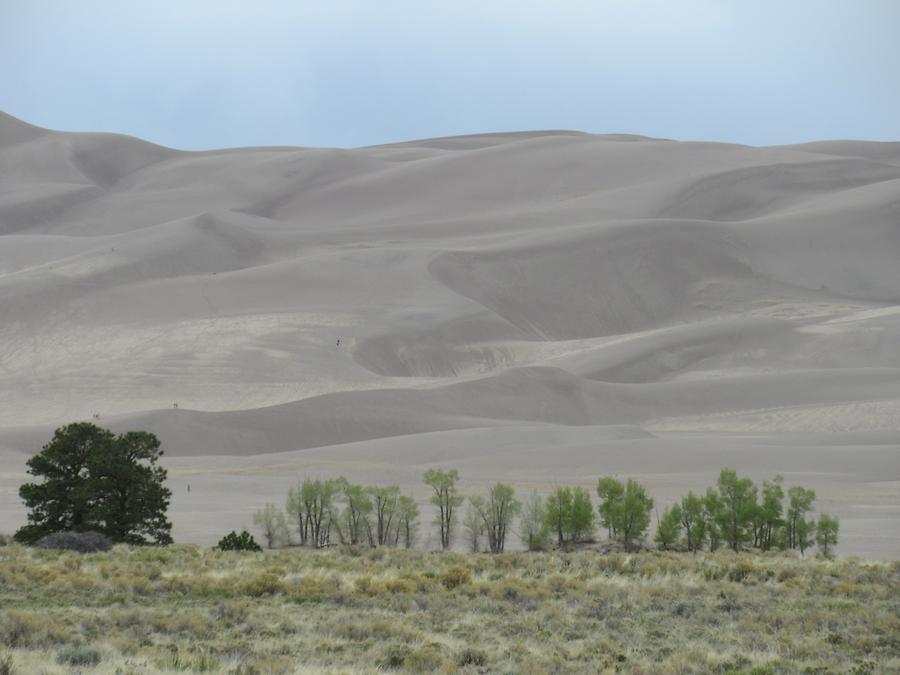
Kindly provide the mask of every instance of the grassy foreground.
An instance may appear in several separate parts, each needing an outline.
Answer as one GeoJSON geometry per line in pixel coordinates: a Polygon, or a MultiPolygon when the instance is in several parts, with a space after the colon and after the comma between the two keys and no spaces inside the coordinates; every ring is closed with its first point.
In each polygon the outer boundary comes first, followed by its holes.
{"type": "Polygon", "coordinates": [[[108,553],[84,555],[13,547],[0,547],[0,673],[60,673],[78,670],[100,673],[208,672],[255,673],[412,671],[417,672],[646,672],[661,673],[900,672],[900,562],[801,560],[780,554],[763,555],[643,553],[602,555],[595,552],[483,555],[444,554],[402,550],[324,551],[287,550],[263,554],[227,553],[196,547],[139,548],[117,547],[108,553]]]}

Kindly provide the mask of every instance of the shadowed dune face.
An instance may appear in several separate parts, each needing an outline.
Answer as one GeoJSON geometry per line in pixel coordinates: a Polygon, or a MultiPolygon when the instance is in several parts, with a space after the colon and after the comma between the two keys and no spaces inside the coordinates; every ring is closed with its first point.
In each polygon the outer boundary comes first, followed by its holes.
{"type": "Polygon", "coordinates": [[[844,552],[900,556],[900,245],[900,144],[836,141],[768,148],[552,131],[442,138],[358,149],[252,148],[190,154],[115,135],[54,133],[0,114],[0,531],[14,528],[23,515],[14,490],[24,478],[24,461],[64,422],[95,418],[115,429],[147,428],[162,437],[175,487],[174,520],[181,537],[207,541],[286,489],[303,471],[345,473],[363,481],[398,481],[415,489],[425,466],[458,465],[469,488],[500,478],[540,490],[565,480],[583,482],[609,472],[643,477],[666,503],[681,487],[699,488],[722,465],[817,486],[827,507],[845,519],[844,552]],[[218,485],[241,497],[229,511],[218,485]],[[192,482],[191,502],[177,491],[192,482]]]}
{"type": "Polygon", "coordinates": [[[527,247],[507,246],[498,251],[444,253],[431,264],[431,271],[442,283],[488,308],[538,339],[551,340],[598,337],[647,329],[693,313],[692,286],[706,279],[750,277],[750,265],[742,259],[751,257],[741,241],[728,232],[700,224],[664,221],[657,223],[636,223],[610,228],[595,227],[586,234],[571,233],[560,243],[557,237],[541,236],[527,247]]]}

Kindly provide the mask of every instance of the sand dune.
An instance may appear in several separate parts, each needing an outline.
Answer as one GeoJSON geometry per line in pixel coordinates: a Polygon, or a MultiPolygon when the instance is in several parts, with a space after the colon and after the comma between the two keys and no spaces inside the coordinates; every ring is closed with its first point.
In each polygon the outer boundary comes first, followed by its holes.
{"type": "Polygon", "coordinates": [[[192,481],[191,501],[177,492],[173,513],[178,537],[205,542],[280,493],[304,471],[346,473],[360,479],[399,481],[420,493],[417,479],[425,465],[454,464],[469,488],[497,478],[543,489],[564,480],[586,483],[607,471],[642,477],[665,503],[682,488],[699,486],[727,464],[762,478],[780,472],[815,486],[826,506],[846,519],[844,553],[900,557],[900,152],[900,144],[833,141],[767,148],[561,131],[485,134],[352,149],[264,148],[184,152],[113,134],[53,132],[0,114],[0,530],[14,529],[23,515],[14,490],[24,477],[24,462],[60,423],[97,416],[114,429],[145,428],[161,435],[176,488],[192,481]]]}

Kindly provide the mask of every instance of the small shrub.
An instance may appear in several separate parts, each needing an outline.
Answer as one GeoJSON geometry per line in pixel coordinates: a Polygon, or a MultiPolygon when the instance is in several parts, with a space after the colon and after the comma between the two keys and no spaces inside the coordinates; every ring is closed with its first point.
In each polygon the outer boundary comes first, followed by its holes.
{"type": "Polygon", "coordinates": [[[71,643],[73,637],[70,631],[53,618],[36,611],[9,610],[0,613],[0,644],[14,648],[40,648],[71,643]]]}
{"type": "Polygon", "coordinates": [[[795,569],[790,567],[784,567],[780,569],[777,575],[777,580],[780,582],[785,582],[797,576],[799,572],[795,569]]]}
{"type": "Polygon", "coordinates": [[[237,601],[220,602],[213,608],[212,613],[216,621],[228,625],[240,624],[246,621],[252,609],[252,605],[250,601],[244,600],[235,600],[237,601]]]}
{"type": "Polygon", "coordinates": [[[440,651],[440,645],[434,644],[430,644],[419,648],[412,649],[405,661],[405,668],[416,673],[434,672],[441,668],[443,661],[440,651]]]}
{"type": "Polygon", "coordinates": [[[214,655],[207,652],[201,652],[193,656],[185,656],[179,653],[174,653],[164,658],[156,659],[154,664],[159,668],[165,670],[169,670],[199,672],[215,672],[221,670],[221,662],[219,658],[214,655]]]}
{"type": "Polygon", "coordinates": [[[701,574],[706,581],[716,581],[720,580],[725,576],[726,572],[725,568],[722,567],[713,563],[714,564],[705,564],[701,566],[701,574]]]}
{"type": "Polygon", "coordinates": [[[244,530],[238,535],[234,530],[228,534],[219,541],[217,548],[223,551],[250,551],[259,552],[263,550],[248,531],[244,530]]]}
{"type": "Polygon", "coordinates": [[[354,587],[357,592],[366,595],[374,595],[376,591],[372,578],[368,576],[360,576],[355,579],[354,583],[354,587]]]}
{"type": "Polygon", "coordinates": [[[454,565],[445,571],[441,576],[441,582],[448,590],[452,590],[460,586],[469,582],[471,578],[471,573],[469,568],[461,565],[454,565]]]}
{"type": "Polygon", "coordinates": [[[465,648],[460,654],[457,660],[458,665],[462,667],[471,666],[481,667],[486,665],[487,661],[487,656],[483,651],[473,648],[465,648]]]}
{"type": "Polygon", "coordinates": [[[70,646],[63,649],[58,653],[57,658],[58,663],[65,665],[76,666],[95,666],[100,662],[101,658],[100,652],[96,649],[88,646],[70,646]]]}
{"type": "Polygon", "coordinates": [[[34,546],[38,548],[74,551],[82,553],[88,553],[100,551],[108,551],[112,546],[111,541],[103,534],[91,531],[83,532],[60,532],[47,535],[36,542],[34,546]]]}
{"type": "Polygon", "coordinates": [[[750,580],[757,568],[750,561],[742,560],[731,566],[727,574],[729,581],[740,583],[750,580]]]}
{"type": "Polygon", "coordinates": [[[387,592],[395,594],[410,594],[416,591],[416,587],[412,581],[405,579],[390,579],[385,582],[384,587],[387,592]]]}
{"type": "Polygon", "coordinates": [[[389,669],[398,669],[403,668],[409,658],[412,650],[406,645],[395,645],[389,645],[385,651],[384,655],[378,662],[379,666],[389,669]]]}
{"type": "Polygon", "coordinates": [[[770,665],[765,665],[761,666],[756,666],[750,670],[749,675],[776,675],[776,671],[774,667],[770,665]]]}
{"type": "Polygon", "coordinates": [[[260,597],[266,595],[272,595],[284,590],[284,586],[279,577],[269,572],[265,572],[242,582],[238,585],[238,590],[240,594],[255,597],[260,597]]]}

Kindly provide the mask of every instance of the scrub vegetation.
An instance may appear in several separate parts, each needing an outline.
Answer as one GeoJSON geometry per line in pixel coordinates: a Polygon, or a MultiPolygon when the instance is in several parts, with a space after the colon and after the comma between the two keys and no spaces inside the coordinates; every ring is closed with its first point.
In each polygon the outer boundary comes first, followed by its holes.
{"type": "Polygon", "coordinates": [[[320,550],[301,548],[256,552],[236,552],[182,545],[151,547],[115,546],[111,551],[86,554],[15,546],[0,547],[0,667],[11,673],[145,673],[168,672],[284,673],[460,672],[537,673],[581,672],[744,673],[819,672],[887,673],[900,671],[900,563],[798,557],[796,553],[736,553],[728,549],[690,554],[660,551],[602,554],[595,550],[478,554],[344,546],[320,550]]]}

